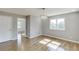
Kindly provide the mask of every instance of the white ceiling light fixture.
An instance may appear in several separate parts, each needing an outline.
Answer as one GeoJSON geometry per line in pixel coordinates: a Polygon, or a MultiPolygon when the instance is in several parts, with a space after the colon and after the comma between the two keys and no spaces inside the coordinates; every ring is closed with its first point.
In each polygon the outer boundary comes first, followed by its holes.
{"type": "Polygon", "coordinates": [[[45,8],[42,8],[42,12],[41,19],[47,19],[48,17],[47,16],[47,12],[45,8]]]}

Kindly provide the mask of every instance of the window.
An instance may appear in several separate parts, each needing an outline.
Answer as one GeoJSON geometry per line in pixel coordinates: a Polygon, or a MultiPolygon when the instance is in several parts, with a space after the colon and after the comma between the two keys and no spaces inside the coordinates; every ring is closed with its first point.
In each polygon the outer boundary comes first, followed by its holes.
{"type": "Polygon", "coordinates": [[[54,20],[50,20],[50,29],[56,29],[56,19],[52,19],[54,20]]]}
{"type": "Polygon", "coordinates": [[[59,30],[65,30],[65,19],[64,18],[61,18],[57,19],[51,19],[50,22],[50,29],[59,30]]]}

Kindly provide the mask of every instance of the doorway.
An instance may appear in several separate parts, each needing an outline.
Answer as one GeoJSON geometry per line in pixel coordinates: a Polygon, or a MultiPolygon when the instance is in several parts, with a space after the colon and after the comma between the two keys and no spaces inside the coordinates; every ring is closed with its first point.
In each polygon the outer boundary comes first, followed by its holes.
{"type": "Polygon", "coordinates": [[[18,46],[18,50],[21,50],[22,46],[22,37],[25,37],[26,35],[26,19],[24,18],[17,18],[17,36],[18,42],[17,40],[18,46]]]}

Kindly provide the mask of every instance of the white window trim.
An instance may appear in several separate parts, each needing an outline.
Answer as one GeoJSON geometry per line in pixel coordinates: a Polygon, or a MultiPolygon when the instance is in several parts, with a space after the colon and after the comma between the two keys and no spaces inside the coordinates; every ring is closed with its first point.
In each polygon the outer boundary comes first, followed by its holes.
{"type": "MultiPolygon", "coordinates": [[[[65,18],[63,17],[62,17],[64,20],[64,29],[57,29],[57,24],[56,25],[56,29],[50,29],[50,21],[49,22],[49,29],[52,30],[64,31],[66,30],[65,22],[65,18]]],[[[55,19],[56,19],[56,24],[57,22],[57,19],[62,19],[60,18],[52,18],[55,19]]],[[[50,19],[51,21],[53,19],[50,19]]]]}

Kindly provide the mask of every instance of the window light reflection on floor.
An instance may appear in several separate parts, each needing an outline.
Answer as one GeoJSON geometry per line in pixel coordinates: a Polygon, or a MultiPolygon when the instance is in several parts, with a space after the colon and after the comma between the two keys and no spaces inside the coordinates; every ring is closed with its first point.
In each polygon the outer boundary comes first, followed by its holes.
{"type": "Polygon", "coordinates": [[[44,39],[44,41],[48,42],[52,41],[49,39],[44,39]]]}
{"type": "Polygon", "coordinates": [[[56,49],[60,46],[58,45],[54,45],[56,44],[49,43],[47,46],[51,48],[56,49]]]}
{"type": "Polygon", "coordinates": [[[54,41],[50,42],[47,46],[53,48],[53,49],[57,49],[61,44],[61,43],[54,41]]]}
{"type": "Polygon", "coordinates": [[[48,42],[42,40],[38,43],[44,44],[47,44],[48,42]]]}
{"type": "Polygon", "coordinates": [[[38,43],[45,44],[46,44],[52,40],[49,39],[44,39],[42,40],[38,43]]]}
{"type": "Polygon", "coordinates": [[[44,39],[38,42],[45,45],[47,44],[47,47],[54,48],[52,49],[57,49],[61,44],[61,43],[54,41],[49,40],[51,39],[44,39]]]}
{"type": "Polygon", "coordinates": [[[61,43],[54,41],[53,41],[50,43],[57,45],[61,45],[61,43]]]}

